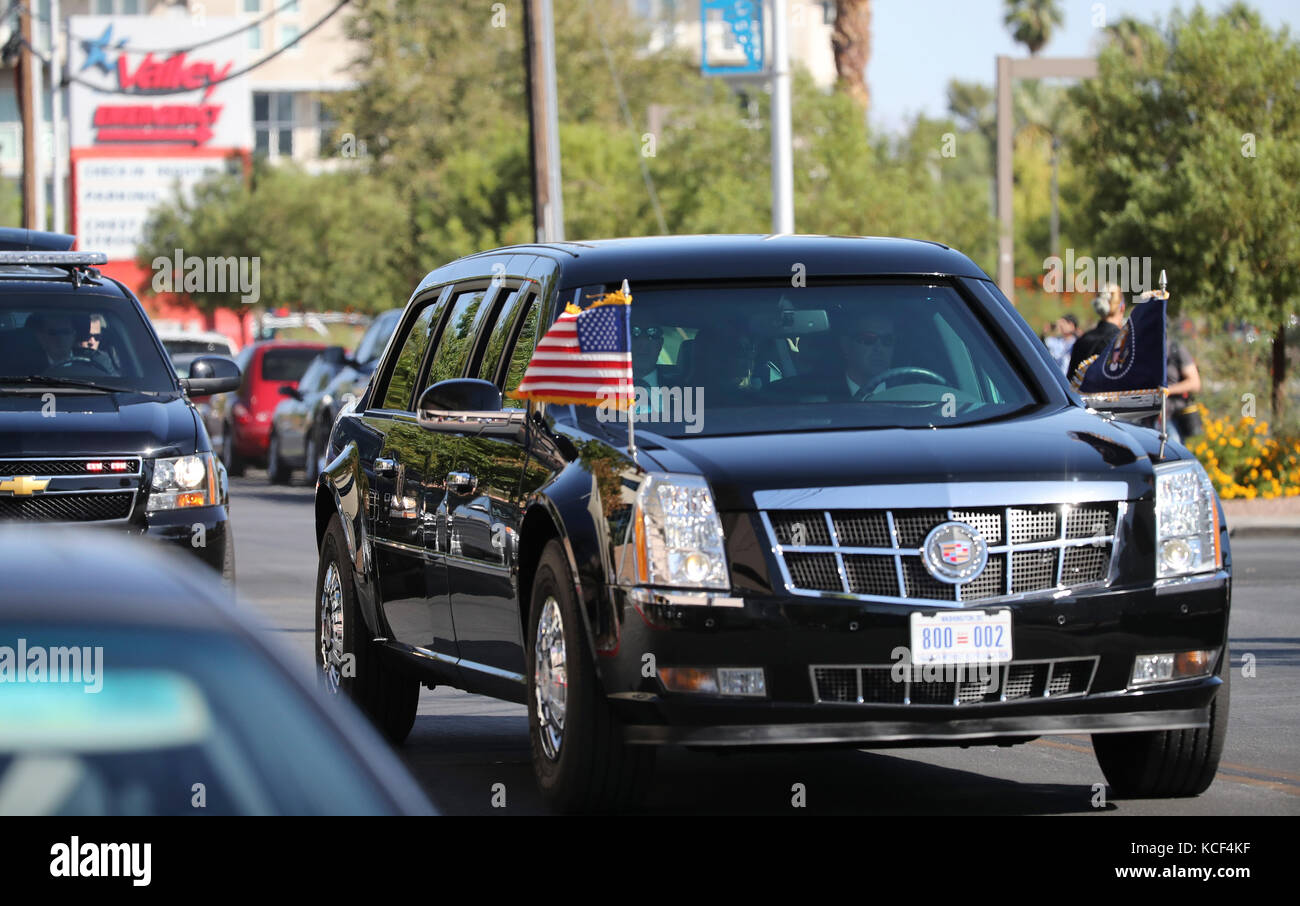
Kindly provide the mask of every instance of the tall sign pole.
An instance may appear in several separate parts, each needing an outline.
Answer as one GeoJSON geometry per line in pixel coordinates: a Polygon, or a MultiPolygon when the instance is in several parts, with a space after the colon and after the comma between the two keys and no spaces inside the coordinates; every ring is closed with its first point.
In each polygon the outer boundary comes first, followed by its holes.
{"type": "Polygon", "coordinates": [[[788,38],[788,0],[773,0],[773,43],[771,112],[772,166],[772,232],[780,234],[794,233],[791,95],[788,38]]]}
{"type": "Polygon", "coordinates": [[[564,236],[555,53],[552,0],[525,0],[525,35],[532,169],[534,221],[537,240],[543,242],[562,241],[564,236]]]}
{"type": "Polygon", "coordinates": [[[61,130],[63,118],[63,95],[58,48],[58,23],[60,19],[59,0],[51,0],[49,8],[48,35],[49,58],[48,77],[51,94],[51,117],[52,139],[51,169],[52,179],[52,231],[59,232],[67,230],[63,171],[64,159],[61,138],[61,130]]]}
{"type": "Polygon", "coordinates": [[[39,220],[37,203],[39,187],[36,124],[33,95],[35,63],[30,49],[32,34],[30,5],[20,5],[19,10],[20,35],[22,39],[18,67],[18,99],[23,137],[23,216],[25,229],[43,229],[39,220]]]}

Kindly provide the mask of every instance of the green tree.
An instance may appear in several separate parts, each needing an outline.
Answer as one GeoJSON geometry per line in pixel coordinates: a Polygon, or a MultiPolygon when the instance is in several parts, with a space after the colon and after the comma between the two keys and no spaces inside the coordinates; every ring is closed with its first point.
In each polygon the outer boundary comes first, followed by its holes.
{"type": "Polygon", "coordinates": [[[1300,288],[1300,230],[1296,192],[1300,170],[1300,47],[1285,28],[1274,32],[1250,9],[1239,2],[1215,17],[1200,9],[1174,15],[1163,32],[1119,24],[1099,60],[1099,76],[1072,89],[1081,115],[1071,154],[1088,171],[1085,224],[1101,244],[1129,255],[1151,256],[1154,270],[1168,269],[1172,299],[1220,318],[1249,319],[1275,328],[1271,397],[1275,420],[1283,415],[1286,369],[1285,328],[1300,288]]]}
{"type": "MultiPolygon", "coordinates": [[[[298,310],[381,310],[405,299],[414,285],[406,242],[407,228],[402,208],[390,187],[364,174],[348,171],[310,175],[290,166],[257,164],[250,185],[241,174],[221,174],[198,184],[190,197],[178,193],[176,200],[155,210],[147,224],[137,261],[152,272],[140,289],[145,294],[154,292],[153,264],[159,257],[171,261],[179,248],[185,257],[232,257],[258,260],[259,302],[269,307],[286,306],[298,310]]],[[[219,292],[206,282],[201,290],[186,294],[207,315],[219,308],[242,309],[240,292],[219,292]]]]}
{"type": "Polygon", "coordinates": [[[1024,44],[1032,56],[1037,54],[1050,40],[1053,30],[1063,25],[1064,17],[1057,0],[1005,0],[1005,10],[1004,23],[1011,31],[1013,38],[1018,42],[1024,44]]]}

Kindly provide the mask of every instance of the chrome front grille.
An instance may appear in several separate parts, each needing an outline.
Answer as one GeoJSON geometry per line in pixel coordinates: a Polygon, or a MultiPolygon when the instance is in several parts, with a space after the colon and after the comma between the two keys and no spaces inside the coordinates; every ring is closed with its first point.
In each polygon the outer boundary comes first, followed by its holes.
{"type": "Polygon", "coordinates": [[[1010,662],[982,670],[968,664],[960,674],[955,667],[939,668],[935,678],[927,679],[926,668],[905,669],[897,665],[831,665],[810,667],[814,698],[817,703],[874,705],[953,706],[1000,703],[1030,699],[1084,696],[1089,692],[1099,659],[1095,657],[1010,662]]]}
{"type": "Polygon", "coordinates": [[[900,603],[920,602],[956,606],[1043,592],[1102,584],[1110,579],[1116,541],[1116,527],[1126,504],[1120,501],[1067,504],[954,509],[828,510],[766,510],[761,514],[788,592],[801,595],[832,596],[900,603]],[[982,573],[964,584],[952,584],[935,579],[923,561],[921,547],[930,530],[949,520],[965,522],[981,533],[988,547],[988,561],[982,573]]]}

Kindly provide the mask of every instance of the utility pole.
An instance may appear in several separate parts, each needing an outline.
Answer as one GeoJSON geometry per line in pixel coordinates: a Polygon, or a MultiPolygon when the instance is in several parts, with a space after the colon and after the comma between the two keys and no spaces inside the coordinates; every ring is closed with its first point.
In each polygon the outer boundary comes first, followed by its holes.
{"type": "Polygon", "coordinates": [[[32,32],[30,7],[22,4],[19,8],[20,35],[22,40],[19,56],[17,87],[19,108],[23,137],[23,209],[24,227],[28,229],[42,229],[38,219],[38,193],[36,131],[33,105],[34,59],[30,49],[32,32]]]}
{"type": "Polygon", "coordinates": [[[552,0],[524,0],[525,41],[532,177],[534,225],[538,242],[562,241],[564,237],[563,207],[561,178],[554,34],[552,0]]]}
{"type": "Polygon", "coordinates": [[[794,233],[791,95],[788,40],[788,0],[773,0],[773,41],[771,116],[772,161],[772,232],[780,234],[794,233]]]}
{"type": "Polygon", "coordinates": [[[67,232],[65,206],[62,145],[60,131],[62,123],[62,95],[61,74],[58,62],[58,44],[59,0],[50,0],[48,28],[49,65],[48,76],[51,93],[51,116],[52,148],[51,163],[53,232],[67,232]]]}

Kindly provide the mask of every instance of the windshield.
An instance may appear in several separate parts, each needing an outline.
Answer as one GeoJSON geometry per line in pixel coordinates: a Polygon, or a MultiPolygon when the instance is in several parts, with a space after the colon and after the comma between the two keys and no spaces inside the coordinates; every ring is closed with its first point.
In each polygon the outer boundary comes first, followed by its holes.
{"type": "Polygon", "coordinates": [[[0,378],[49,378],[53,384],[62,379],[104,384],[115,389],[160,392],[176,390],[170,367],[157,347],[151,329],[127,299],[85,287],[74,290],[69,285],[67,293],[7,293],[0,297],[0,378]]]}
{"type": "Polygon", "coordinates": [[[263,380],[278,382],[298,382],[306,371],[308,367],[320,354],[324,347],[295,347],[291,348],[269,348],[263,354],[261,367],[263,380]]]}
{"type": "Polygon", "coordinates": [[[355,360],[362,365],[368,364],[381,355],[389,339],[396,328],[402,313],[402,309],[394,309],[380,314],[366,331],[359,343],[355,360]]]}
{"type": "Polygon", "coordinates": [[[174,357],[179,354],[202,353],[213,353],[228,356],[233,355],[231,344],[227,341],[216,339],[186,338],[164,338],[162,342],[168,353],[174,357]]]}
{"type": "Polygon", "coordinates": [[[298,689],[262,655],[226,633],[98,626],[56,627],[18,624],[6,626],[0,638],[3,650],[49,653],[50,682],[9,683],[0,700],[0,812],[57,815],[193,815],[196,780],[203,783],[204,814],[362,814],[391,811],[391,805],[298,689]],[[32,777],[56,778],[49,783],[33,783],[32,777]]]}
{"type": "MultiPolygon", "coordinates": [[[[674,437],[823,429],[954,426],[1006,416],[1036,402],[1035,395],[967,303],[950,285],[913,283],[761,287],[714,286],[633,291],[631,355],[637,392],[637,421],[651,431],[674,437]]],[[[603,408],[577,407],[573,417],[625,424],[611,405],[603,408]]],[[[605,287],[585,287],[576,292],[583,304],[605,287]]]]}

